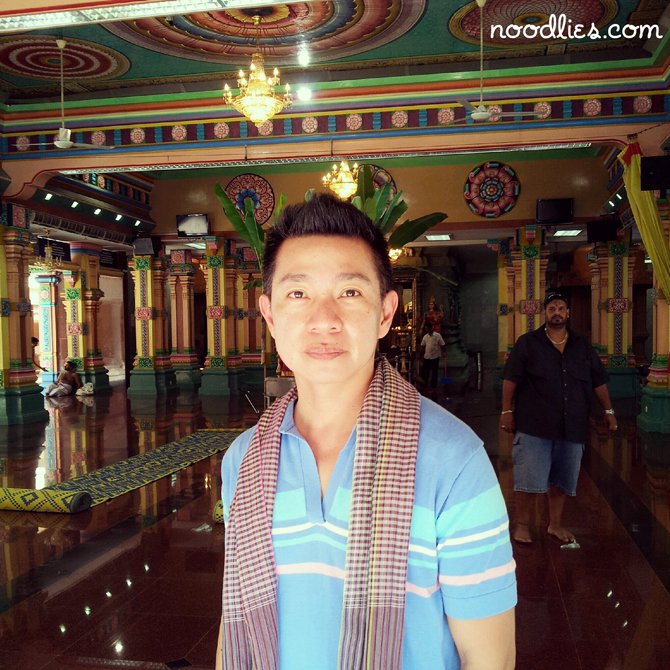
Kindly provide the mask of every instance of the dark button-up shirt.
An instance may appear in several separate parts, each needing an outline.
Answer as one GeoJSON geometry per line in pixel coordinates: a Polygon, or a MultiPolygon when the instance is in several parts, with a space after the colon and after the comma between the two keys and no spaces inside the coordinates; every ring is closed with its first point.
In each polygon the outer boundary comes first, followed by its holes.
{"type": "Polygon", "coordinates": [[[547,337],[543,326],[518,338],[510,354],[503,372],[503,378],[517,383],[515,396],[514,413],[517,430],[530,435],[553,440],[561,439],[584,444],[587,434],[589,413],[594,389],[606,383],[607,374],[596,352],[587,340],[571,331],[562,354],[547,337]]]}

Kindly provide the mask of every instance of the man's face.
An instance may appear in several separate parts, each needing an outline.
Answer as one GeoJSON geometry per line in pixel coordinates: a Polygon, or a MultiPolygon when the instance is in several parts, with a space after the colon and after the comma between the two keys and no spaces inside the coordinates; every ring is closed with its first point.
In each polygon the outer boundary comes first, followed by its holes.
{"type": "Polygon", "coordinates": [[[399,299],[393,290],[381,299],[379,281],[371,250],[360,240],[337,236],[310,235],[286,240],[279,251],[273,276],[271,299],[264,295],[260,297],[260,308],[274,338],[280,357],[294,373],[297,381],[321,383],[344,383],[359,377],[362,383],[367,383],[372,372],[377,341],[388,332],[399,299]]]}
{"type": "Polygon", "coordinates": [[[560,327],[565,325],[569,317],[569,310],[565,301],[558,299],[551,301],[545,308],[545,324],[555,327],[560,327]]]}

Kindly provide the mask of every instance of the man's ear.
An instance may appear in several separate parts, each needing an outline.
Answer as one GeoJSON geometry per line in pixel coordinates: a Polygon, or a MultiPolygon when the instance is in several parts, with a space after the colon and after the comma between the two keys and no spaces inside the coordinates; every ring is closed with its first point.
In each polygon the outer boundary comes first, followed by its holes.
{"type": "Polygon", "coordinates": [[[274,323],[272,315],[271,302],[270,298],[265,294],[261,294],[259,298],[259,308],[263,317],[267,324],[271,334],[274,338],[274,323]]]}
{"type": "Polygon", "coordinates": [[[396,291],[390,290],[382,300],[381,311],[381,318],[378,339],[382,338],[389,332],[393,319],[395,313],[397,309],[399,301],[398,295],[396,291]]]}

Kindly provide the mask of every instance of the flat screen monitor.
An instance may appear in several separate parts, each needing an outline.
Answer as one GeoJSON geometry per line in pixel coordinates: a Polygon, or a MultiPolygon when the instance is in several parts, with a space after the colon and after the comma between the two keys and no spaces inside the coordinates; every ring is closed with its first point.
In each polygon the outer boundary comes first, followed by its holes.
{"type": "Polygon", "coordinates": [[[661,156],[642,157],[640,169],[641,182],[640,187],[643,191],[667,189],[670,188],[670,155],[663,155],[661,156]]]}
{"type": "Polygon", "coordinates": [[[553,225],[573,223],[573,212],[574,202],[572,198],[562,198],[558,199],[538,199],[536,202],[536,222],[541,225],[553,225]]]}
{"type": "Polygon", "coordinates": [[[177,215],[176,219],[177,225],[177,232],[179,237],[201,237],[209,234],[209,224],[207,214],[195,213],[193,214],[185,214],[177,215]]]}
{"type": "Polygon", "coordinates": [[[587,223],[587,242],[593,244],[601,242],[605,242],[616,241],[620,222],[618,218],[607,217],[600,219],[594,220],[587,223]]]}

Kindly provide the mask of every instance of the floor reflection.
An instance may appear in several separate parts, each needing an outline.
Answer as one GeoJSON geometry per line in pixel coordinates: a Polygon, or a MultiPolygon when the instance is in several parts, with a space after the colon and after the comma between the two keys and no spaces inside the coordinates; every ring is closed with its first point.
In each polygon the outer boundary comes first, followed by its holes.
{"type": "MultiPolygon", "coordinates": [[[[219,496],[219,455],[75,516],[0,512],[0,668],[15,670],[122,667],[153,669],[169,667],[212,668],[220,607],[223,528],[211,522],[211,511],[219,496]]],[[[594,422],[576,499],[567,501],[565,521],[578,537],[582,549],[568,552],[545,536],[546,511],[538,506],[535,522],[538,540],[529,547],[514,546],[519,586],[517,668],[523,670],[573,667],[585,670],[628,668],[643,670],[670,667],[670,516],[669,511],[670,453],[668,436],[648,435],[636,431],[634,402],[617,406],[621,430],[612,438],[594,422]]],[[[182,393],[159,399],[127,399],[124,388],[116,386],[110,395],[48,403],[49,424],[7,428],[0,436],[0,481],[2,486],[40,488],[133,456],[186,436],[203,427],[245,427],[256,422],[256,414],[244,395],[207,399],[182,393]]],[[[497,430],[499,410],[489,374],[483,390],[458,393],[442,386],[435,399],[471,425],[484,439],[513,516],[511,438],[497,430]]],[[[257,408],[263,404],[259,394],[250,398],[257,408]]]]}

